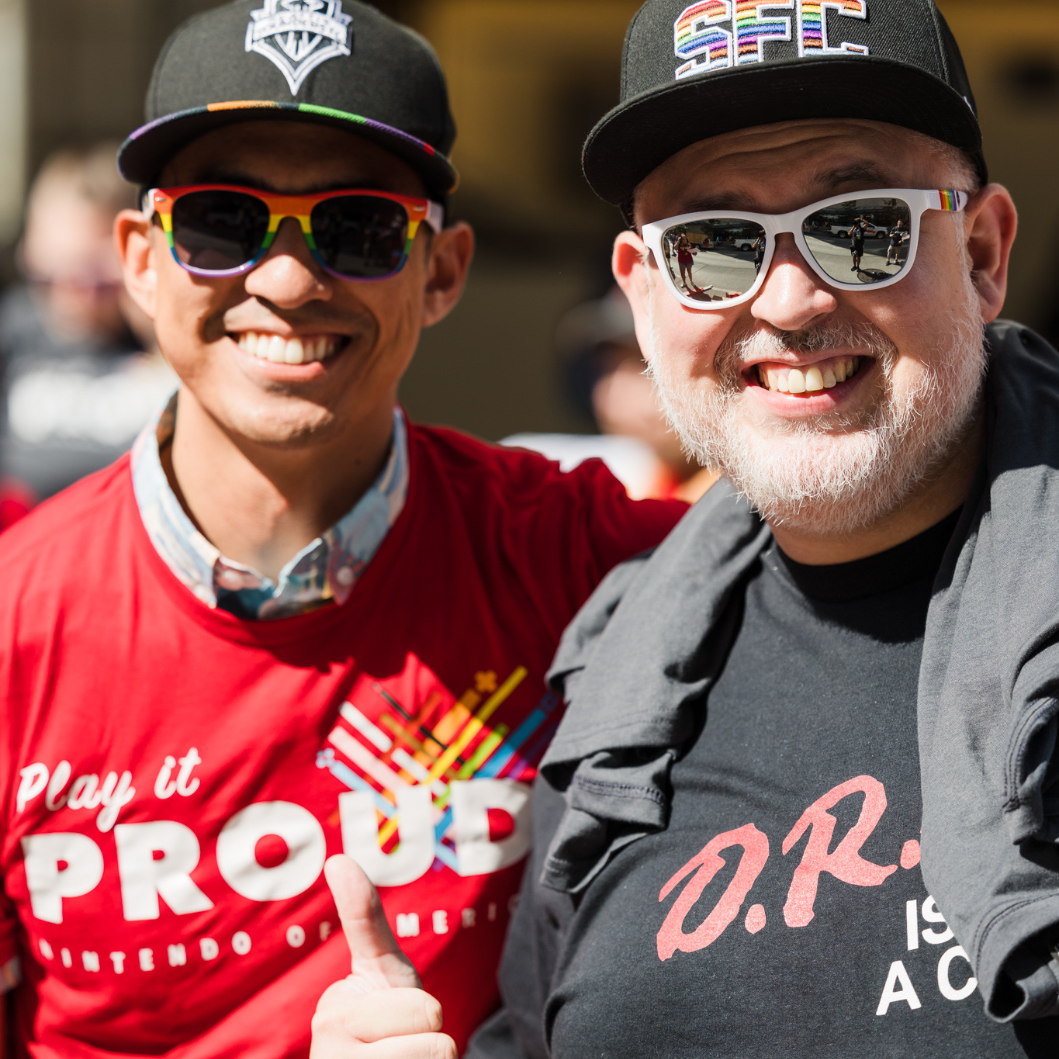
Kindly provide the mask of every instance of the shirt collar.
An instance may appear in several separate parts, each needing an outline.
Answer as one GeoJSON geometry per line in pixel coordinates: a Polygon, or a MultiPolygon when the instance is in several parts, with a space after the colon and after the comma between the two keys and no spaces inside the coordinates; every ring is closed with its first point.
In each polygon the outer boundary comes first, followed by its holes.
{"type": "Polygon", "coordinates": [[[136,439],[131,454],[133,485],[139,512],[153,546],[177,578],[203,603],[252,619],[272,619],[304,613],[332,600],[342,605],[406,504],[409,474],[406,422],[399,408],[394,407],[392,440],[387,461],[376,481],[340,521],[301,550],[284,565],[276,582],[250,567],[225,557],[193,524],[171,488],[161,463],[160,449],[171,441],[175,424],[176,404],[175,395],[136,439]]]}

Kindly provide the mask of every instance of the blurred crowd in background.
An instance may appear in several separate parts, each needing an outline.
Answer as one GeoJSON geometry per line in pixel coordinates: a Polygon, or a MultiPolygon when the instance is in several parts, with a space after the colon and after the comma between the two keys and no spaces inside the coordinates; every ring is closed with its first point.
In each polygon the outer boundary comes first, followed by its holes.
{"type": "MultiPolygon", "coordinates": [[[[490,439],[537,448],[567,465],[595,455],[604,459],[634,496],[698,497],[712,481],[710,471],[688,463],[657,411],[625,301],[609,280],[609,245],[621,222],[615,211],[595,200],[579,178],[579,146],[590,125],[616,100],[620,41],[638,0],[383,0],[376,6],[425,33],[447,69],[459,133],[453,159],[464,177],[453,208],[477,228],[479,251],[465,298],[455,314],[427,334],[400,395],[414,418],[456,426],[490,439]]],[[[0,529],[73,481],[117,458],[178,383],[155,346],[152,328],[124,293],[109,232],[116,212],[136,204],[136,190],[118,178],[113,159],[119,140],[140,121],[147,76],[160,43],[177,24],[214,0],[0,0],[0,89],[13,104],[1,121],[0,210],[0,529]]],[[[1059,202],[1052,193],[1059,153],[1059,5],[1052,0],[1006,0],[1002,23],[988,0],[939,0],[964,52],[978,99],[992,176],[1010,186],[1023,213],[1008,313],[1059,339],[1059,261],[1053,252],[1059,229],[1059,202]]]]}
{"type": "Polygon", "coordinates": [[[104,142],[87,147],[61,149],[48,156],[34,179],[26,203],[23,230],[14,252],[20,280],[8,285],[0,300],[0,352],[3,358],[2,403],[0,407],[0,455],[3,471],[0,523],[8,525],[35,504],[124,453],[159,403],[175,387],[175,377],[155,348],[152,326],[125,293],[112,236],[113,219],[119,210],[135,204],[136,192],[117,175],[114,163],[116,143],[104,142]]]}
{"type": "Polygon", "coordinates": [[[86,474],[109,464],[130,446],[137,433],[176,384],[176,378],[156,349],[151,324],[125,293],[111,232],[116,212],[135,204],[136,192],[119,177],[114,166],[115,143],[105,142],[88,147],[59,150],[48,157],[34,180],[27,201],[23,234],[15,252],[21,281],[10,285],[0,299],[0,349],[3,355],[3,399],[0,446],[9,491],[26,503],[49,497],[86,474]]]}

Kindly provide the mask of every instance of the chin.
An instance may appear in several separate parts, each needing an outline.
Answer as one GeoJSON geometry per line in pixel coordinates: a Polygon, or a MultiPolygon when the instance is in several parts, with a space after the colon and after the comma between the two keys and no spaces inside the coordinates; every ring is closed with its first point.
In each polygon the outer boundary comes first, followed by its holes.
{"type": "Polygon", "coordinates": [[[916,357],[917,372],[899,372],[900,353],[890,338],[866,321],[853,326],[836,321],[797,334],[760,329],[727,340],[719,347],[714,361],[719,383],[707,387],[679,372],[679,360],[667,360],[659,334],[652,332],[652,374],[659,400],[685,451],[700,463],[719,467],[770,524],[817,536],[849,534],[873,527],[942,475],[977,422],[986,362],[984,337],[976,292],[968,276],[961,292],[957,290],[947,319],[939,322],[934,341],[916,357]],[[755,412],[741,380],[744,365],[785,355],[787,350],[831,350],[870,357],[876,364],[871,392],[849,409],[793,419],[755,412]]]}
{"type": "Polygon", "coordinates": [[[897,438],[885,428],[871,426],[848,433],[804,432],[794,436],[765,436],[748,430],[734,432],[726,454],[726,474],[769,523],[812,536],[829,536],[853,533],[873,526],[897,509],[932,473],[935,460],[945,461],[950,443],[940,455],[918,438],[897,438]]]}
{"type": "Polygon", "coordinates": [[[281,449],[295,450],[324,444],[335,436],[338,431],[338,423],[335,416],[329,410],[316,408],[311,412],[285,416],[269,415],[242,417],[234,416],[224,425],[229,433],[258,445],[281,449]]]}

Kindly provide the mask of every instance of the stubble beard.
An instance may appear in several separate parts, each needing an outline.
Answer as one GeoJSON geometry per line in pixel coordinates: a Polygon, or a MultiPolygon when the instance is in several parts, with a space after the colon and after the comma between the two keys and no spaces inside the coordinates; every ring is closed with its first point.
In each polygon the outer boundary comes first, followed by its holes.
{"type": "Polygon", "coordinates": [[[892,383],[899,350],[883,332],[868,322],[828,323],[797,333],[763,329],[724,340],[714,359],[717,384],[704,387],[694,379],[680,378],[652,325],[650,371],[662,409],[690,458],[721,470],[769,523],[816,536],[840,535],[871,528],[942,473],[959,446],[972,432],[982,392],[986,355],[980,305],[969,275],[951,307],[949,332],[930,353],[912,386],[898,396],[892,383]],[[740,374],[747,364],[762,359],[779,360],[785,352],[817,352],[832,349],[875,359],[879,397],[869,409],[855,413],[831,413],[795,420],[752,418],[740,374]]]}

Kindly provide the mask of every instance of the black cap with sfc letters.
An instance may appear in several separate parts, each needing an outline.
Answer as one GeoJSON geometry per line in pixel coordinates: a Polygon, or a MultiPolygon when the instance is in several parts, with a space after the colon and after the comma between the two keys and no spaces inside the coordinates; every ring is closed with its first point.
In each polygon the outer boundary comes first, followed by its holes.
{"type": "Polygon", "coordinates": [[[146,98],[146,123],[128,138],[119,151],[119,168],[126,179],[144,186],[154,182],[165,163],[184,146],[208,131],[247,120],[304,120],[345,129],[379,145],[403,160],[421,176],[430,194],[441,199],[457,184],[457,174],[447,156],[456,137],[444,76],[434,52],[422,37],[359,0],[236,0],[188,20],[169,38],[156,64],[146,98]]]}
{"type": "Polygon", "coordinates": [[[617,205],[628,201],[638,183],[668,158],[698,140],[741,129],[797,119],[850,118],[876,120],[918,131],[967,152],[984,182],[987,175],[974,99],[957,44],[933,0],[689,0],[648,0],[632,18],[623,51],[621,102],[592,129],[584,146],[583,165],[587,181],[602,198],[617,205]]]}

